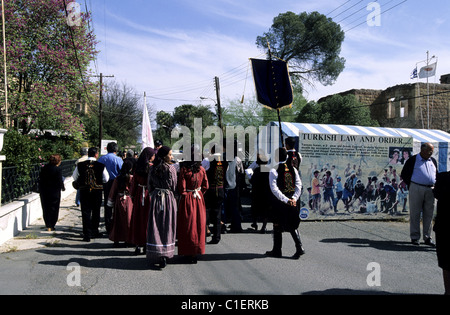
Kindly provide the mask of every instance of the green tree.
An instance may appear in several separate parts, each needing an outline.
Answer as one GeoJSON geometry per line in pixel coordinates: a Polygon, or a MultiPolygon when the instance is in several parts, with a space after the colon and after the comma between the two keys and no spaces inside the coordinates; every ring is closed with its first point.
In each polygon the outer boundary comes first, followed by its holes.
{"type": "MultiPolygon", "coordinates": [[[[141,133],[142,117],[142,100],[135,91],[124,83],[122,85],[112,80],[105,88],[102,110],[103,124],[103,139],[117,140],[119,147],[133,145],[137,145],[141,133]]],[[[99,142],[99,116],[95,114],[84,118],[87,130],[90,135],[89,139],[92,144],[97,146],[99,142]]],[[[98,114],[98,104],[93,106],[94,112],[98,114]]]]}
{"type": "Polygon", "coordinates": [[[194,118],[202,118],[202,127],[205,128],[214,124],[215,120],[215,114],[211,110],[209,106],[205,106],[201,105],[200,106],[196,106],[189,104],[185,104],[175,108],[173,116],[173,121],[175,125],[185,126],[189,128],[194,128],[194,118]]]}
{"type": "Polygon", "coordinates": [[[173,116],[169,113],[162,111],[158,111],[156,115],[157,128],[154,135],[155,140],[158,139],[162,141],[166,144],[170,144],[171,142],[171,131],[174,127],[174,123],[173,116]]]}
{"type": "Polygon", "coordinates": [[[294,82],[306,82],[313,85],[313,81],[318,81],[324,85],[332,85],[343,70],[345,65],[345,59],[339,56],[345,35],[340,26],[324,15],[317,12],[295,14],[292,11],[280,14],[274,18],[272,26],[269,31],[257,37],[256,44],[261,49],[268,50],[267,42],[269,44],[273,55],[288,62],[290,67],[291,76],[299,81],[294,80],[294,82]]]}
{"type": "Polygon", "coordinates": [[[173,115],[163,111],[159,111],[156,116],[156,119],[158,127],[153,138],[162,140],[165,144],[171,144],[177,140],[173,141],[171,134],[174,128],[178,126],[184,126],[190,129],[192,140],[194,136],[194,118],[202,118],[202,128],[204,129],[208,126],[216,125],[216,116],[211,110],[209,106],[195,106],[190,103],[175,107],[173,115]]]}
{"type": "Polygon", "coordinates": [[[230,125],[235,126],[242,126],[245,128],[249,126],[260,126],[263,124],[262,107],[256,100],[256,98],[252,98],[241,103],[241,100],[231,100],[223,110],[223,120],[224,126],[230,125]]]}
{"type": "Polygon", "coordinates": [[[370,109],[366,106],[361,104],[354,95],[346,95],[344,96],[337,94],[327,98],[320,103],[310,102],[302,109],[297,117],[297,122],[308,123],[334,124],[347,125],[374,126],[379,126],[378,122],[371,118],[370,109]]]}

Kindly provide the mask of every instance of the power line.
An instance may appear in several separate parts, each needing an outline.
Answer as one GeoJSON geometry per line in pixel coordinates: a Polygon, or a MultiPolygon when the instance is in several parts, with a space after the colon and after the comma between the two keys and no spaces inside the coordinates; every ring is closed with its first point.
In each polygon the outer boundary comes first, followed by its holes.
{"type": "MultiPolygon", "coordinates": [[[[375,17],[381,16],[383,14],[395,8],[408,1],[409,0],[403,0],[403,1],[385,10],[374,16],[375,17]]],[[[346,33],[368,22],[366,21],[364,21],[345,31],[345,33],[346,33]]],[[[389,3],[392,1],[388,2],[389,3]]]]}

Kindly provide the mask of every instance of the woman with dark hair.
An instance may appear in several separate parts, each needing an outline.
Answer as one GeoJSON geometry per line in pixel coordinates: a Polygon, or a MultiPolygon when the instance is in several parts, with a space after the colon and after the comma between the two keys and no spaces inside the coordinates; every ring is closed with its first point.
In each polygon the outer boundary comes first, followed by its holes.
{"type": "Polygon", "coordinates": [[[125,162],[122,166],[119,175],[115,178],[111,188],[107,203],[107,205],[113,209],[113,225],[109,234],[109,239],[114,242],[114,246],[118,246],[120,241],[121,242],[129,243],[129,236],[131,217],[133,206],[133,197],[134,179],[132,173],[131,173],[133,165],[131,162],[125,162]]]}
{"type": "Polygon", "coordinates": [[[48,231],[54,231],[59,217],[61,194],[61,190],[65,190],[64,182],[63,180],[62,171],[59,167],[61,163],[61,156],[57,154],[49,156],[49,163],[44,166],[41,171],[39,180],[40,198],[43,211],[43,218],[48,231]]]}
{"type": "Polygon", "coordinates": [[[296,252],[291,258],[298,259],[304,252],[298,229],[300,222],[298,202],[301,194],[302,185],[298,171],[294,168],[292,164],[287,161],[288,156],[285,148],[281,148],[276,151],[278,158],[279,164],[272,169],[269,175],[269,182],[273,197],[273,229],[274,241],[272,250],[265,253],[272,257],[282,257],[282,232],[289,232],[293,238],[296,248],[296,252]]]}
{"type": "Polygon", "coordinates": [[[150,205],[147,235],[147,244],[146,257],[153,263],[159,263],[159,268],[164,268],[167,264],[167,260],[174,256],[176,236],[177,210],[177,203],[175,197],[175,193],[177,185],[177,173],[175,169],[171,164],[172,158],[172,150],[166,146],[162,146],[158,151],[153,165],[150,167],[147,187],[150,195],[150,205]]]}
{"type": "Polygon", "coordinates": [[[141,254],[140,248],[142,247],[144,255],[146,253],[147,231],[148,217],[150,205],[150,197],[147,188],[149,170],[155,158],[156,150],[147,146],[141,153],[136,163],[134,175],[134,189],[133,208],[130,229],[130,243],[136,245],[135,254],[141,254]]]}
{"type": "Polygon", "coordinates": [[[194,161],[193,154],[190,161],[180,163],[180,171],[178,179],[178,191],[181,197],[178,205],[177,224],[178,251],[179,255],[187,256],[192,264],[197,262],[197,255],[202,255],[205,253],[206,231],[206,209],[204,195],[209,188],[208,181],[205,169],[201,165],[200,161],[194,161]]]}

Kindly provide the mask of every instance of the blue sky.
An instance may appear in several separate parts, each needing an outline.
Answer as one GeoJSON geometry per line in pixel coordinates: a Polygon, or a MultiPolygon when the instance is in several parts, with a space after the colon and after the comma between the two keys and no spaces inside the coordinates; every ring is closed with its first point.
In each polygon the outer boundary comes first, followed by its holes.
{"type": "Polygon", "coordinates": [[[148,105],[154,110],[173,111],[174,107],[187,103],[194,104],[213,105],[213,101],[208,99],[201,102],[200,97],[215,99],[214,76],[220,77],[222,104],[241,98],[244,93],[247,99],[255,95],[251,71],[248,71],[249,58],[264,57],[255,44],[256,37],[269,30],[273,20],[278,14],[290,11],[295,13],[317,11],[328,16],[340,24],[346,35],[340,55],[347,60],[346,67],[334,85],[325,87],[317,82],[314,88],[307,87],[305,97],[309,100],[315,100],[327,95],[355,88],[382,89],[399,84],[416,82],[409,77],[417,62],[425,60],[427,51],[438,57],[437,77],[430,78],[430,82],[439,82],[440,75],[450,73],[450,2],[443,0],[378,0],[382,14],[379,26],[369,26],[366,20],[371,11],[367,10],[370,0],[280,0],[276,1],[255,0],[79,0],[84,10],[85,4],[93,14],[94,30],[100,42],[97,47],[100,51],[94,71],[108,75],[114,75],[116,80],[132,87],[140,94],[146,92],[148,105]]]}

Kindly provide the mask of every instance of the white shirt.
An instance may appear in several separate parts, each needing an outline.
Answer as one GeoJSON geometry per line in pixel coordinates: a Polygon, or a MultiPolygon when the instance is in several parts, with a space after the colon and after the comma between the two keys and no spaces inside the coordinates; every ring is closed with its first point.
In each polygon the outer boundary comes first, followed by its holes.
{"type": "MultiPolygon", "coordinates": [[[[107,183],[109,180],[109,174],[106,168],[106,166],[103,171],[103,175],[102,177],[103,183],[107,183]]],[[[75,182],[77,180],[79,176],[78,167],[79,166],[77,166],[74,171],[72,176],[75,182]]],[[[93,157],[90,157],[86,160],[95,161],[97,160],[93,157]]]]}
{"type": "MultiPolygon", "coordinates": [[[[279,164],[269,172],[269,180],[270,188],[275,197],[279,200],[285,203],[288,203],[289,199],[289,198],[282,193],[277,185],[277,180],[278,176],[277,169],[279,164]]],[[[299,199],[301,194],[302,184],[300,177],[297,170],[294,167],[295,179],[295,191],[293,196],[292,199],[297,200],[299,199]]]]}

